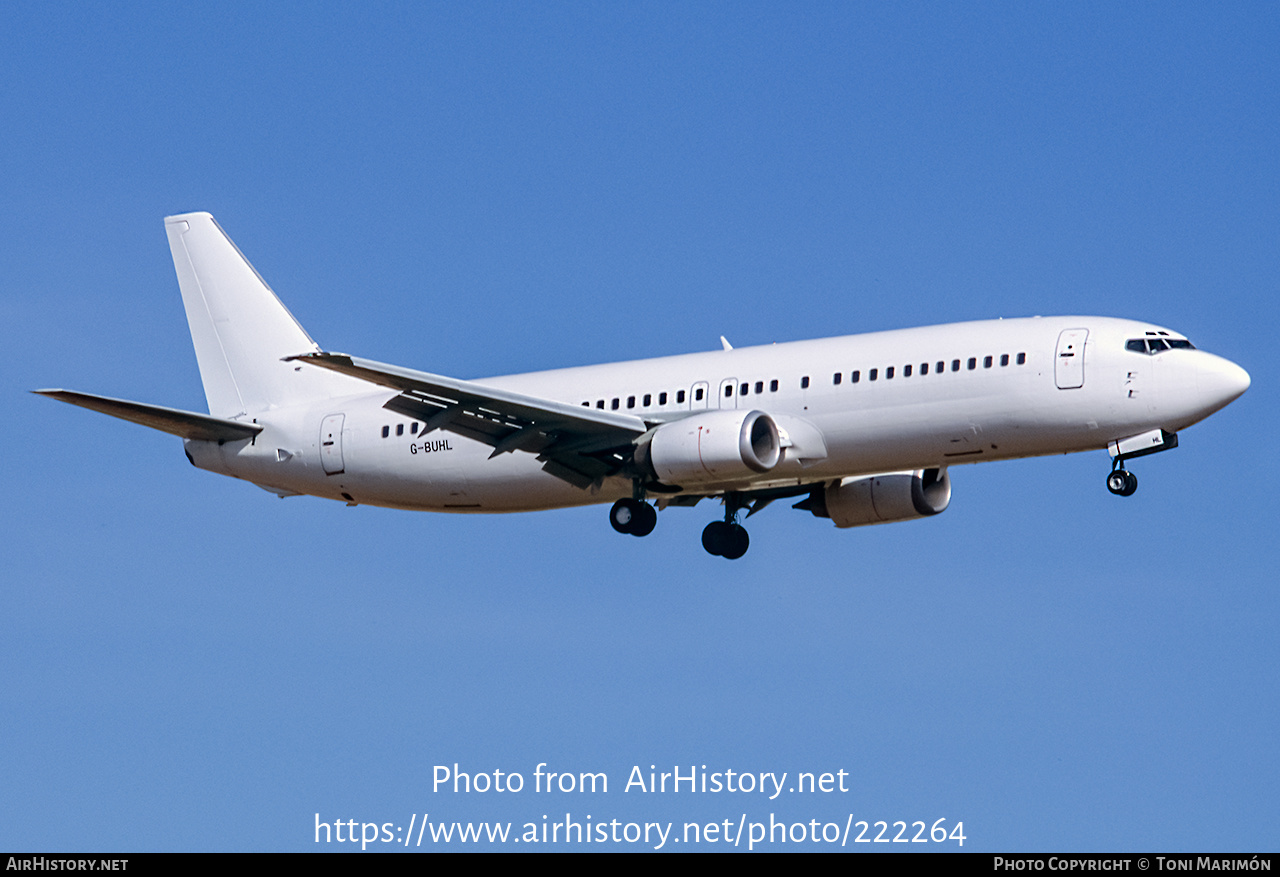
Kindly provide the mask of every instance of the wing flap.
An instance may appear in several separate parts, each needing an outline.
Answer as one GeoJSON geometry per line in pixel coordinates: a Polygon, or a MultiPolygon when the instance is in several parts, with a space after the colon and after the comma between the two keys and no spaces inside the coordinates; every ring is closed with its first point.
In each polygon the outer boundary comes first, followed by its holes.
{"type": "Polygon", "coordinates": [[[235,441],[251,438],[263,430],[262,426],[223,419],[203,414],[108,397],[59,389],[45,389],[32,392],[185,438],[208,441],[235,441]]]}

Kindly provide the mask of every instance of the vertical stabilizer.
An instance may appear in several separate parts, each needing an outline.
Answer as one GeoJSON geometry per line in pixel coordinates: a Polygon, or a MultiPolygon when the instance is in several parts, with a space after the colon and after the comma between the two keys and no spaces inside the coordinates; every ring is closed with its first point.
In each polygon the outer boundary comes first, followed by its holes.
{"type": "Polygon", "coordinates": [[[165,225],[210,413],[225,418],[248,415],[304,401],[359,392],[362,388],[358,382],[332,380],[335,376],[316,369],[297,369],[297,363],[283,362],[281,358],[320,350],[209,213],[190,213],[166,218],[165,225]]]}

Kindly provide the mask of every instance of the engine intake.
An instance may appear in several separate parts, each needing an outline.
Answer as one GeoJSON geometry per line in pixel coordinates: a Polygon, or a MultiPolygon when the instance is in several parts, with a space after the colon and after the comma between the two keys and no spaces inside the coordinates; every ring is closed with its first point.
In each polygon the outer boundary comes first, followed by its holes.
{"type": "Polygon", "coordinates": [[[781,461],[782,449],[778,426],[770,416],[758,410],[719,410],[710,411],[658,426],[639,440],[635,454],[636,463],[664,483],[674,485],[699,485],[737,481],[770,471],[781,461]]]}

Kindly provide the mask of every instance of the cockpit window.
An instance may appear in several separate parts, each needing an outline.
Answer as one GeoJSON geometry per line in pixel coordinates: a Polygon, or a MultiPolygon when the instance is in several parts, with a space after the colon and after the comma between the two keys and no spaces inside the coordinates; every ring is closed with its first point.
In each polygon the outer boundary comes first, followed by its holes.
{"type": "Polygon", "coordinates": [[[1161,338],[1131,339],[1126,342],[1125,348],[1129,351],[1151,355],[1170,349],[1195,349],[1190,341],[1183,339],[1177,339],[1171,338],[1161,338]]]}

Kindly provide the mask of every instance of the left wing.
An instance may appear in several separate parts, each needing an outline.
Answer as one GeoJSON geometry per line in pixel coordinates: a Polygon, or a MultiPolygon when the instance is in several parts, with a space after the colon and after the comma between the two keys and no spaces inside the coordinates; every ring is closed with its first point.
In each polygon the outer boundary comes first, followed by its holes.
{"type": "Polygon", "coordinates": [[[514,393],[475,382],[460,380],[339,354],[322,352],[287,357],[400,391],[383,407],[426,423],[424,432],[443,429],[493,446],[491,458],[506,452],[522,451],[536,454],[545,471],[582,489],[618,472],[628,463],[634,440],[650,427],[641,418],[514,393]]]}

